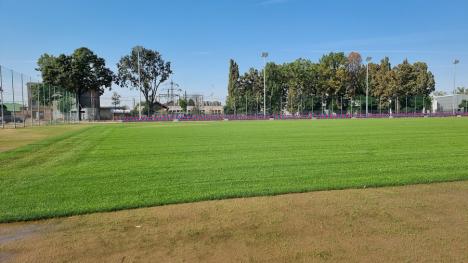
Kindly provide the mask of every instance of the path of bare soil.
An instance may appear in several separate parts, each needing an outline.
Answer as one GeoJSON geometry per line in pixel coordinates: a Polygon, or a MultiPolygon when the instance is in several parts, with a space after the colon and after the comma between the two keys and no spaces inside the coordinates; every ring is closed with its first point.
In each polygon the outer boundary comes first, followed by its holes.
{"type": "Polygon", "coordinates": [[[31,222],[0,224],[0,261],[11,262],[208,262],[303,262],[318,261],[375,262],[468,262],[468,181],[459,182],[384,188],[317,192],[276,196],[202,202],[78,216],[31,222]]]}

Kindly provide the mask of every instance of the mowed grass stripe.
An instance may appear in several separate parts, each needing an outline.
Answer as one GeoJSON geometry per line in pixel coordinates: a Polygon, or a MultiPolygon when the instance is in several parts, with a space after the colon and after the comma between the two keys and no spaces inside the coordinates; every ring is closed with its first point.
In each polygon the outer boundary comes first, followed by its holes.
{"type": "Polygon", "coordinates": [[[91,126],[81,130],[48,140],[35,146],[26,146],[17,150],[0,154],[0,222],[37,219],[86,213],[203,200],[321,190],[437,182],[468,179],[468,143],[466,139],[468,128],[468,119],[447,118],[443,119],[415,119],[283,121],[207,122],[181,123],[139,123],[91,126]]]}

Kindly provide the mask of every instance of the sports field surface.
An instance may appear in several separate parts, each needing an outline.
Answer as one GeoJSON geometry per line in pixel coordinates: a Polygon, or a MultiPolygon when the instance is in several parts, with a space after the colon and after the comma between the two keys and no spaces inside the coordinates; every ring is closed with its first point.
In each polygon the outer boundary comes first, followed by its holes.
{"type": "Polygon", "coordinates": [[[463,180],[468,179],[468,118],[446,118],[442,119],[402,119],[271,121],[109,124],[101,125],[83,125],[25,146],[0,153],[0,222],[27,220],[168,204],[206,200],[320,190],[385,186],[463,180]]]}
{"type": "Polygon", "coordinates": [[[103,213],[98,213],[46,220],[0,224],[0,262],[22,263],[55,262],[257,262],[468,262],[467,246],[468,242],[468,181],[365,189],[352,189],[271,196],[210,201],[145,208],[103,213]]]}

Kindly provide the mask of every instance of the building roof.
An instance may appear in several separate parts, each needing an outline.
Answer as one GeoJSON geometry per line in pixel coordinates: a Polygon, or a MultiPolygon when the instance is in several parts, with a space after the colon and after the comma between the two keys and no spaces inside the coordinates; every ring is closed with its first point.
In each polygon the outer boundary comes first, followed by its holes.
{"type": "Polygon", "coordinates": [[[6,110],[11,112],[15,111],[16,112],[20,112],[24,106],[22,104],[16,103],[4,103],[4,109],[6,109],[6,110]]]}
{"type": "Polygon", "coordinates": [[[440,98],[444,98],[459,97],[468,97],[468,95],[466,94],[447,94],[449,95],[437,96],[431,96],[436,99],[440,98]]]}
{"type": "Polygon", "coordinates": [[[100,109],[109,109],[114,110],[112,109],[126,110],[126,106],[101,106],[100,109]]]}
{"type": "Polygon", "coordinates": [[[157,107],[167,109],[165,110],[169,109],[169,107],[165,105],[160,103],[161,102],[156,102],[155,104],[157,107]]]}

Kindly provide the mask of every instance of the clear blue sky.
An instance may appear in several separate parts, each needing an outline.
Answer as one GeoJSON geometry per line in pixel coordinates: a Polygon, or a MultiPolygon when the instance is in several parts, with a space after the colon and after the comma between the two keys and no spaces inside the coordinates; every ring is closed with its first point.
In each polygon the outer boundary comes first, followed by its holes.
{"type": "MultiPolygon", "coordinates": [[[[51,54],[70,53],[76,48],[86,46],[105,59],[111,69],[115,70],[115,65],[121,56],[127,54],[133,46],[140,45],[160,51],[166,59],[173,63],[174,81],[190,92],[198,92],[208,96],[212,93],[224,101],[226,90],[229,58],[234,58],[239,64],[242,72],[250,67],[262,67],[261,52],[267,50],[270,54],[269,60],[279,63],[290,61],[300,57],[316,61],[324,53],[332,51],[359,51],[363,57],[372,56],[376,62],[387,54],[394,65],[407,58],[412,62],[418,60],[427,62],[435,75],[438,90],[451,90],[453,85],[453,59],[457,57],[461,61],[457,69],[457,86],[468,86],[468,0],[443,1],[419,0],[328,1],[288,0],[248,0],[126,1],[68,0],[54,1],[0,0],[0,64],[26,74],[38,76],[34,70],[37,57],[46,52],[51,54]]],[[[127,97],[137,93],[116,89],[127,97]]]]}

